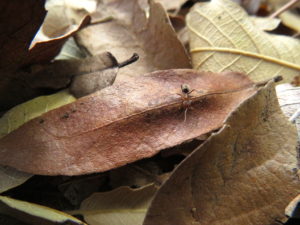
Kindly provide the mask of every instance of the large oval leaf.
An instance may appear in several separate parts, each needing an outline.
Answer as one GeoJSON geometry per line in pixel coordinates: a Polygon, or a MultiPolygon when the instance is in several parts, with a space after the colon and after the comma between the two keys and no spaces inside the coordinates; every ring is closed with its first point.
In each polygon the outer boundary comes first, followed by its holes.
{"type": "Polygon", "coordinates": [[[236,73],[202,73],[187,69],[160,71],[137,77],[128,82],[124,81],[95,93],[79,99],[72,103],[46,113],[32,120],[0,139],[0,164],[9,165],[18,169],[36,174],[66,174],[70,175],[96,172],[108,170],[146,157],[150,157],[163,149],[174,146],[220,127],[227,116],[241,102],[255,92],[255,86],[246,76],[236,73]],[[182,92],[180,86],[185,83],[195,90],[191,95],[192,107],[187,112],[186,122],[184,119],[186,110],[183,106],[182,97],[177,94],[182,92]]]}

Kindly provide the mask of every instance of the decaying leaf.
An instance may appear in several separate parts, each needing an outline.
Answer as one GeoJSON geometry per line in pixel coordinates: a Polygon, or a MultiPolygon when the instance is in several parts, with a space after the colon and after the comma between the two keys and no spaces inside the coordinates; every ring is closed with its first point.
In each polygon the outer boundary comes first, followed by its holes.
{"type": "Polygon", "coordinates": [[[78,225],[87,225],[78,219],[60,211],[43,206],[32,203],[27,202],[14,199],[4,196],[0,196],[0,213],[8,215],[12,217],[16,217],[16,218],[29,224],[36,225],[46,224],[53,225],[63,224],[78,225]]]}
{"type": "Polygon", "coordinates": [[[133,76],[155,71],[159,69],[190,68],[190,64],[189,59],[184,49],[170,23],[166,12],[160,4],[150,0],[150,8],[149,17],[146,16],[146,12],[140,7],[138,0],[128,0],[114,1],[108,0],[98,6],[97,11],[100,15],[102,11],[107,10],[113,19],[107,22],[94,25],[87,27],[76,35],[77,41],[89,51],[93,55],[98,54],[104,51],[110,51],[114,56],[120,60],[125,60],[130,55],[136,53],[140,56],[140,60],[133,66],[129,66],[121,70],[117,79],[123,79],[124,75],[133,76]]]}
{"type": "Polygon", "coordinates": [[[14,167],[20,170],[36,174],[63,174],[70,175],[91,173],[109,170],[143,158],[151,157],[163,149],[174,146],[219,128],[229,113],[246,98],[255,92],[256,87],[245,75],[230,72],[218,74],[206,72],[202,73],[187,69],[158,71],[142,76],[137,76],[129,81],[124,81],[90,95],[83,97],[72,103],[50,111],[26,123],[17,129],[0,139],[0,163],[14,167]],[[182,84],[188,84],[194,91],[192,97],[184,102],[180,94],[182,84]],[[190,109],[183,107],[190,99],[193,103],[190,109]]]}
{"type": "Polygon", "coordinates": [[[268,34],[255,27],[244,10],[235,3],[229,0],[213,0],[210,2],[196,4],[187,16],[187,25],[190,31],[190,49],[193,65],[196,70],[221,72],[226,70],[243,72],[248,75],[252,80],[259,81],[267,79],[277,75],[282,75],[288,83],[293,77],[299,74],[300,68],[300,59],[299,55],[300,49],[300,41],[286,36],[268,34]]]}
{"type": "Polygon", "coordinates": [[[297,145],[296,129],[283,115],[278,104],[273,84],[269,84],[254,95],[241,104],[229,117],[220,131],[212,135],[204,144],[200,146],[179,165],[167,181],[161,187],[154,198],[145,219],[144,225],[166,225],[170,224],[183,225],[189,224],[214,225],[251,225],[272,224],[284,216],[284,208],[288,203],[299,191],[299,182],[297,172],[296,143],[297,145]]]}
{"type": "Polygon", "coordinates": [[[148,208],[153,197],[158,188],[153,185],[149,185],[141,188],[136,189],[132,189],[125,186],[121,187],[109,192],[95,193],[88,198],[83,201],[79,210],[71,213],[73,214],[82,214],[87,222],[92,225],[135,225],[142,225],[145,216],[148,208]]]}
{"type": "Polygon", "coordinates": [[[12,168],[4,166],[0,166],[0,193],[4,192],[10,189],[20,185],[26,181],[31,177],[34,175],[18,171],[12,168]]]}

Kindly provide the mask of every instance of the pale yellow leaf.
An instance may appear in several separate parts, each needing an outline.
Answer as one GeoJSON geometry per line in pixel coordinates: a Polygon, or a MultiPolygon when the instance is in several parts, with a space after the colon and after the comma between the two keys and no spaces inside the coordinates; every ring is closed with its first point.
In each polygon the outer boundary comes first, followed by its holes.
{"type": "Polygon", "coordinates": [[[27,173],[16,170],[16,169],[5,166],[0,166],[0,193],[4,192],[10,189],[20,185],[26,181],[31,177],[34,175],[27,173]]]}
{"type": "Polygon", "coordinates": [[[52,225],[64,224],[68,223],[69,224],[85,225],[85,223],[67,214],[57,210],[40,205],[24,201],[14,199],[4,196],[0,196],[0,213],[8,215],[16,218],[29,224],[47,224],[52,225]]]}
{"type": "Polygon", "coordinates": [[[141,188],[136,189],[132,189],[126,186],[121,187],[108,192],[99,193],[95,193],[84,201],[81,206],[80,210],[74,211],[72,213],[80,214],[84,215],[85,220],[91,225],[140,225],[142,224],[148,208],[153,197],[157,189],[154,185],[149,185],[141,188]]]}
{"type": "Polygon", "coordinates": [[[196,4],[187,17],[187,23],[190,33],[190,51],[194,68],[198,70],[218,72],[225,71],[238,71],[249,75],[254,81],[259,81],[279,75],[284,75],[285,81],[289,81],[300,72],[300,41],[290,37],[278,35],[272,35],[262,31],[254,25],[245,11],[237,4],[229,0],[213,0],[210,2],[196,4]]]}
{"type": "Polygon", "coordinates": [[[19,127],[25,123],[51,110],[67,104],[72,102],[77,99],[74,97],[65,90],[48,96],[41,96],[16,106],[4,114],[0,119],[0,138],[1,138],[19,127]]]}

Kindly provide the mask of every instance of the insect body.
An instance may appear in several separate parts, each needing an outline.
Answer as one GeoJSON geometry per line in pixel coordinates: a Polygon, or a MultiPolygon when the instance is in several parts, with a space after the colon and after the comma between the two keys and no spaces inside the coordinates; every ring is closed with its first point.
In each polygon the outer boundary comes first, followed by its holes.
{"type": "Polygon", "coordinates": [[[185,110],[184,113],[184,122],[186,121],[186,117],[188,109],[191,107],[192,100],[190,95],[194,90],[195,89],[191,90],[189,85],[187,84],[182,84],[181,87],[181,93],[177,95],[180,95],[182,99],[182,104],[185,110]]]}

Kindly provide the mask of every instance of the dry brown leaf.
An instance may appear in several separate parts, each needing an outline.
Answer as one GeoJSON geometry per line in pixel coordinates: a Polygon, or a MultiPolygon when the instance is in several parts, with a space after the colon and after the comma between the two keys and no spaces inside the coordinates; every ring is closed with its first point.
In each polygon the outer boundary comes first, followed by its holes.
{"type": "Polygon", "coordinates": [[[281,111],[277,101],[273,84],[268,84],[267,86],[259,90],[257,94],[246,100],[229,117],[220,131],[212,135],[204,144],[200,146],[178,166],[170,177],[159,190],[152,202],[145,220],[144,225],[166,225],[170,224],[183,225],[189,224],[214,225],[252,225],[273,224],[274,220],[284,218],[284,208],[287,204],[299,191],[299,181],[297,175],[297,167],[296,148],[297,140],[295,127],[289,123],[281,111]]]}
{"type": "Polygon", "coordinates": [[[203,73],[187,69],[157,71],[143,76],[137,76],[130,81],[119,83],[54,110],[48,112],[32,120],[0,139],[0,164],[9,165],[23,171],[39,174],[66,174],[71,175],[105,171],[144,158],[150,157],[163,149],[177,145],[185,141],[219,128],[227,116],[239,103],[252,94],[256,88],[246,76],[238,73],[203,73]],[[180,86],[184,83],[189,84],[194,89],[199,90],[193,92],[193,109],[188,110],[186,121],[184,121],[185,110],[182,106],[182,97],[177,94],[181,92],[180,86]]]}
{"type": "Polygon", "coordinates": [[[187,23],[190,33],[190,50],[192,58],[193,66],[196,70],[217,72],[228,71],[238,71],[247,74],[252,80],[259,81],[267,79],[282,74],[286,82],[292,81],[293,77],[299,74],[300,68],[300,59],[299,55],[300,49],[300,41],[294,38],[281,35],[273,35],[262,31],[254,25],[245,11],[239,6],[230,0],[213,0],[209,2],[196,4],[187,16],[187,23]]]}
{"type": "Polygon", "coordinates": [[[82,45],[93,55],[98,54],[104,51],[109,51],[117,58],[121,61],[125,60],[128,56],[136,53],[140,56],[140,60],[135,64],[121,70],[117,79],[123,79],[123,75],[133,76],[155,71],[161,69],[186,68],[191,68],[189,58],[171,25],[169,21],[168,16],[162,6],[154,1],[150,1],[150,8],[149,17],[146,16],[146,12],[141,8],[137,0],[128,0],[114,1],[108,0],[98,6],[98,13],[101,13],[105,8],[113,18],[111,21],[90,26],[79,32],[76,36],[78,42],[82,45]]]}

